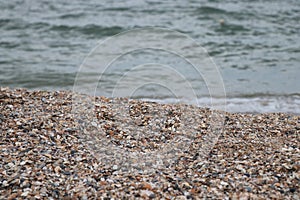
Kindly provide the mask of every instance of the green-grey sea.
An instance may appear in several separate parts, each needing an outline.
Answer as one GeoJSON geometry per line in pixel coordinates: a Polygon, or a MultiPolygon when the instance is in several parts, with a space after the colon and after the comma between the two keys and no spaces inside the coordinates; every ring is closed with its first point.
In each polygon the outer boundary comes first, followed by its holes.
{"type": "MultiPolygon", "coordinates": [[[[283,0],[256,0],[250,1],[224,0],[133,0],[123,1],[103,0],[99,1],[93,0],[89,1],[79,0],[66,1],[50,0],[10,0],[0,2],[0,86],[19,87],[34,89],[61,90],[72,90],[79,67],[92,49],[100,42],[119,33],[137,28],[150,27],[158,27],[176,31],[187,35],[193,39],[205,49],[218,67],[224,82],[226,92],[227,110],[234,112],[281,112],[300,113],[300,0],[283,0]]],[[[139,87],[136,94],[131,97],[162,102],[172,102],[177,99],[168,88],[158,89],[158,85],[139,87]]],[[[142,63],[143,59],[155,61],[155,55],[152,51],[134,52],[128,57],[119,59],[116,64],[127,67],[142,63]]],[[[96,94],[110,96],[112,86],[109,81],[113,83],[121,77],[116,73],[106,73],[105,82],[96,90],[96,94]]],[[[200,105],[209,105],[210,99],[209,91],[200,89],[199,99],[200,105]]],[[[163,60],[170,65],[178,64],[173,56],[166,55],[163,60]]],[[[193,75],[185,77],[188,81],[199,81],[205,87],[203,80],[193,80],[193,75]]],[[[94,76],[93,72],[85,74],[88,81],[90,76],[94,76]]],[[[174,37],[172,41],[180,43],[180,38],[174,37]]],[[[138,85],[143,85],[140,79],[136,79],[138,85]]],[[[179,84],[175,78],[173,84],[179,84]]]]}

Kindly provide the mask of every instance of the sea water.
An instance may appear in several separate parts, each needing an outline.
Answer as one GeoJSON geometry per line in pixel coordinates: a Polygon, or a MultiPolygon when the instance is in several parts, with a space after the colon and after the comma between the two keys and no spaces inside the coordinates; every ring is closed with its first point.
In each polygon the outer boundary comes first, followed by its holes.
{"type": "MultiPolygon", "coordinates": [[[[105,0],[99,1],[91,1],[77,0],[70,1],[46,0],[37,1],[33,0],[12,0],[0,2],[0,86],[20,87],[32,89],[63,90],[72,90],[79,68],[91,51],[100,42],[119,33],[137,28],[154,27],[166,28],[184,34],[193,39],[205,49],[220,71],[226,93],[227,111],[238,112],[281,112],[300,113],[300,33],[300,1],[296,0],[283,1],[277,0],[268,1],[204,0],[166,0],[162,1],[152,0],[142,1],[138,0],[120,1],[105,0]]],[[[130,67],[148,62],[158,62],[162,60],[156,58],[157,51],[138,51],[118,59],[113,64],[115,70],[105,74],[99,82],[99,86],[95,91],[97,95],[111,96],[114,85],[130,67]]],[[[143,99],[157,101],[164,103],[176,102],[181,99],[165,87],[157,85],[143,85],[143,76],[136,80],[139,87],[134,94],[130,94],[131,98],[143,99]]],[[[197,103],[201,106],[209,106],[212,99],[204,81],[205,77],[193,77],[192,72],[184,77],[187,81],[199,83],[197,89],[197,103]]],[[[164,64],[180,66],[185,69],[186,63],[179,61],[174,55],[166,54],[163,58],[164,64]]],[[[85,74],[87,82],[99,74],[91,72],[85,74]]],[[[175,78],[169,77],[169,83],[180,86],[182,83],[175,78]]],[[[174,44],[180,44],[181,38],[172,37],[174,44]]],[[[199,52],[189,52],[192,57],[197,57],[199,52]]]]}

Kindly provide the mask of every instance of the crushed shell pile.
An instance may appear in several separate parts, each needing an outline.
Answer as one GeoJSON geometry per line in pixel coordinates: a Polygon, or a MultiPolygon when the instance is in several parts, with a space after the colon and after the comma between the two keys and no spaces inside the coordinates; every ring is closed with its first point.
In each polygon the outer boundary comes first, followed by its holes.
{"type": "MultiPolygon", "coordinates": [[[[300,116],[280,113],[257,114],[233,113],[213,111],[223,117],[222,126],[217,137],[212,141],[204,142],[213,131],[211,122],[212,110],[189,105],[177,104],[161,104],[121,98],[110,99],[102,97],[93,97],[93,122],[97,131],[86,128],[72,111],[73,93],[68,91],[30,91],[23,89],[0,88],[0,199],[201,199],[205,198],[220,199],[300,199],[300,116]],[[173,162],[161,163],[158,167],[154,165],[132,171],[119,168],[117,157],[126,162],[125,155],[121,152],[141,152],[146,153],[157,152],[168,143],[170,148],[180,144],[173,139],[179,135],[183,136],[190,135],[189,149],[175,152],[171,158],[173,162]],[[114,151],[118,149],[111,157],[106,151],[114,151]],[[108,150],[97,153],[104,147],[108,150]]],[[[151,165],[155,163],[150,157],[135,161],[141,163],[149,160],[151,165]]]]}

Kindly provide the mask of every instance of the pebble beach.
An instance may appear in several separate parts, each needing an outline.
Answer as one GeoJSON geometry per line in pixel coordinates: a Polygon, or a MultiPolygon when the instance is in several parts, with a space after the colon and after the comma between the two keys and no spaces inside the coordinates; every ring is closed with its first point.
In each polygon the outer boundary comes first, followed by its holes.
{"type": "Polygon", "coordinates": [[[96,121],[95,130],[83,130],[79,120],[72,110],[72,98],[74,94],[70,91],[29,91],[25,89],[13,89],[0,87],[0,199],[204,199],[300,199],[300,116],[295,114],[273,113],[252,114],[248,113],[230,113],[222,111],[215,111],[190,105],[176,104],[162,104],[121,98],[117,99],[111,99],[103,97],[95,97],[93,103],[93,117],[96,121]],[[101,148],[101,139],[106,140],[105,147],[115,146],[127,152],[143,152],[149,155],[167,145],[174,146],[171,142],[179,135],[184,136],[193,134],[186,150],[179,153],[172,157],[174,162],[163,164],[149,169],[132,171],[127,172],[119,168],[115,161],[109,161],[109,155],[104,159],[99,152],[101,148]],[[207,142],[202,142],[211,135],[212,128],[211,117],[213,113],[218,113],[222,118],[222,130],[214,142],[210,144],[210,148],[203,148],[207,142]]]}

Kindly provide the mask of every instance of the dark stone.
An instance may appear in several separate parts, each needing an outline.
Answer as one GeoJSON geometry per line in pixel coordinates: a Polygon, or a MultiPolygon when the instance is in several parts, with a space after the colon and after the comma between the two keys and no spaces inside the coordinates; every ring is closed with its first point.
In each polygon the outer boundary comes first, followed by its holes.
{"type": "Polygon", "coordinates": [[[73,155],[78,151],[75,150],[71,150],[71,155],[73,155]]]}
{"type": "Polygon", "coordinates": [[[0,114],[0,120],[3,121],[4,121],[5,118],[3,114],[0,114]]]}
{"type": "Polygon", "coordinates": [[[251,192],[252,190],[252,188],[247,186],[246,188],[245,186],[245,188],[247,192],[251,192]]]}
{"type": "Polygon", "coordinates": [[[63,174],[66,175],[71,175],[71,172],[67,171],[64,171],[63,174]]]}

